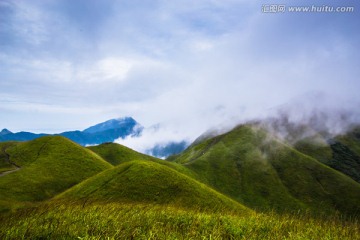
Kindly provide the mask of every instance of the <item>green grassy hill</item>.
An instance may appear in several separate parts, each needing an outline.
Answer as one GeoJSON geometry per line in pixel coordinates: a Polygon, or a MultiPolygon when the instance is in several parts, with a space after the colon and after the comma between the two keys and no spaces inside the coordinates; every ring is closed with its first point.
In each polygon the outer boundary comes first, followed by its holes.
{"type": "MultiPolygon", "coordinates": [[[[21,168],[17,171],[0,177],[0,210],[4,210],[27,203],[31,203],[48,199],[89,177],[106,169],[113,167],[93,152],[82,147],[63,137],[57,136],[49,136],[27,142],[14,144],[10,144],[5,150],[10,160],[21,168]]],[[[4,142],[2,146],[7,145],[4,142]]]]}
{"type": "Polygon", "coordinates": [[[247,208],[223,195],[213,190],[207,186],[173,169],[155,162],[145,161],[131,161],[120,165],[115,168],[107,170],[92,177],[77,185],[56,197],[57,200],[65,200],[87,202],[87,201],[106,202],[145,203],[170,205],[183,208],[207,210],[226,210],[246,212],[251,212],[247,208]]]}
{"type": "Polygon", "coordinates": [[[263,210],[291,211],[306,210],[316,212],[333,212],[338,211],[348,214],[356,214],[360,213],[359,201],[360,197],[360,185],[348,177],[332,169],[313,158],[303,154],[279,141],[264,130],[251,125],[244,125],[236,128],[228,133],[208,139],[193,145],[184,152],[171,160],[177,162],[197,173],[202,181],[251,208],[263,210]]]}
{"type": "Polygon", "coordinates": [[[95,146],[87,147],[87,148],[96,153],[109,163],[115,166],[128,161],[137,160],[152,160],[157,159],[148,155],[142,154],[122,145],[115,143],[105,143],[95,146]]]}
{"type": "Polygon", "coordinates": [[[87,148],[99,155],[105,160],[115,166],[119,165],[119,164],[131,161],[138,160],[143,160],[155,162],[173,169],[179,172],[195,179],[197,179],[200,177],[198,175],[189,169],[179,164],[163,160],[147,155],[137,152],[129,148],[119,144],[115,143],[106,143],[95,146],[89,147],[87,148]]]}

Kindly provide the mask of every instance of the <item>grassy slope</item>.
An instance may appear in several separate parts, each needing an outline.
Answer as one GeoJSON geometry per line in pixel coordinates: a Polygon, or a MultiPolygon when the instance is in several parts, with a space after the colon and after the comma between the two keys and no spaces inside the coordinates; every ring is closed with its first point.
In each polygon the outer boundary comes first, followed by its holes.
{"type": "Polygon", "coordinates": [[[249,126],[240,126],[229,133],[206,140],[196,145],[192,146],[174,160],[181,163],[197,173],[202,180],[216,189],[253,208],[266,209],[274,209],[279,211],[308,209],[333,212],[334,208],[344,213],[354,213],[360,211],[358,203],[360,196],[360,185],[346,176],[291,148],[271,138],[262,130],[254,130],[249,126]]]}
{"type": "Polygon", "coordinates": [[[357,221],[348,221],[337,218],[326,219],[314,219],[308,216],[299,216],[267,214],[232,215],[184,210],[172,207],[165,207],[161,205],[127,204],[109,203],[100,205],[95,203],[86,205],[78,204],[72,205],[59,203],[42,205],[34,209],[25,209],[10,215],[0,216],[0,239],[12,239],[272,239],[330,239],[353,240],[360,239],[360,229],[357,221]]]}
{"type": "Polygon", "coordinates": [[[304,154],[314,158],[322,163],[328,166],[332,158],[333,153],[331,148],[329,144],[324,140],[320,142],[314,141],[312,141],[312,139],[307,138],[296,142],[293,147],[298,151],[304,154]]]}
{"type": "Polygon", "coordinates": [[[22,168],[18,171],[14,172],[0,178],[0,193],[1,197],[0,206],[0,210],[8,209],[12,206],[26,202],[31,202],[44,200],[50,198],[59,193],[89,177],[94,175],[99,172],[113,167],[97,155],[65,138],[57,136],[43,137],[32,141],[21,143],[5,149],[9,155],[11,160],[22,168]]]}
{"type": "Polygon", "coordinates": [[[245,212],[250,211],[238,203],[213,190],[207,186],[189,177],[161,164],[148,161],[131,161],[120,165],[115,168],[100,173],[71,188],[58,196],[55,199],[75,201],[79,200],[84,202],[91,201],[109,202],[142,203],[152,203],[178,206],[186,208],[209,210],[229,210],[245,212]]]}

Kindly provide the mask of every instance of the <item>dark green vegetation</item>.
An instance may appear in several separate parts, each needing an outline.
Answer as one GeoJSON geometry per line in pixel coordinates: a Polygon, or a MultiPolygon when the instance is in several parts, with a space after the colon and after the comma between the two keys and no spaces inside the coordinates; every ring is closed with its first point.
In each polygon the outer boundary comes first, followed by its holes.
{"type": "Polygon", "coordinates": [[[292,145],[284,143],[256,124],[241,125],[230,132],[215,137],[203,138],[178,155],[171,157],[166,161],[142,154],[115,143],[108,143],[97,146],[85,148],[59,136],[49,136],[23,143],[9,142],[0,144],[0,168],[3,173],[0,177],[0,222],[0,239],[133,239],[202,239],[359,239],[360,233],[358,221],[360,210],[360,184],[354,180],[360,148],[358,130],[324,141],[320,134],[315,138],[304,138],[292,145]]]}
{"type": "Polygon", "coordinates": [[[17,169],[17,166],[12,162],[11,162],[9,154],[7,153],[7,149],[17,144],[18,143],[12,142],[6,142],[4,143],[0,143],[0,174],[2,174],[2,173],[17,169]]]}
{"type": "Polygon", "coordinates": [[[358,126],[345,134],[337,136],[326,141],[324,138],[318,137],[316,142],[313,138],[309,138],[299,141],[294,145],[296,149],[307,155],[311,156],[330,167],[334,169],[347,175],[359,183],[360,183],[360,129],[358,126]]]}

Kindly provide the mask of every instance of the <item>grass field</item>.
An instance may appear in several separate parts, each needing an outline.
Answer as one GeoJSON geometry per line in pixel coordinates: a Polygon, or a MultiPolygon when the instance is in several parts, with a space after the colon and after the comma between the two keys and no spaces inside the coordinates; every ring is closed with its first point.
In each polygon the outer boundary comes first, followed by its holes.
{"type": "Polygon", "coordinates": [[[333,217],[326,219],[317,219],[304,215],[293,215],[269,213],[264,214],[256,213],[241,215],[228,212],[218,213],[189,210],[161,205],[141,204],[95,203],[85,204],[54,202],[50,204],[44,204],[35,208],[22,210],[10,215],[0,216],[0,239],[7,239],[272,239],[326,239],[353,240],[360,239],[360,230],[358,221],[350,219],[346,220],[339,217],[333,217]]]}

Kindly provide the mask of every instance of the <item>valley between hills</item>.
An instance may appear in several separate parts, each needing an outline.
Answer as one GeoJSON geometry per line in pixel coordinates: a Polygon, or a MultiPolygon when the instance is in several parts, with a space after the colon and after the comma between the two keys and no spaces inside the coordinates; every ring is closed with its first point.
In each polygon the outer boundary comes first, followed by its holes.
{"type": "Polygon", "coordinates": [[[120,144],[107,142],[94,146],[84,147],[63,136],[55,135],[41,136],[29,141],[5,141],[0,143],[0,239],[6,239],[360,239],[360,129],[354,126],[342,135],[332,136],[316,131],[300,139],[293,138],[300,130],[304,133],[306,126],[292,127],[286,139],[277,136],[262,124],[254,122],[240,125],[225,133],[203,135],[183,151],[164,160],[137,152],[120,144]]]}

